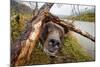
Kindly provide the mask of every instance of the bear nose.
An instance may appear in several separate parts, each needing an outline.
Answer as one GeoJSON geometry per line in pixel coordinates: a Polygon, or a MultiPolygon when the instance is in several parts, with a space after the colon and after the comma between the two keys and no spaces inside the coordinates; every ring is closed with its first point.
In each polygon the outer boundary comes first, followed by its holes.
{"type": "Polygon", "coordinates": [[[54,43],[55,46],[60,44],[59,41],[56,40],[54,43]]]}
{"type": "Polygon", "coordinates": [[[57,40],[53,39],[51,39],[49,43],[53,45],[51,46],[55,46],[60,44],[61,43],[57,40]]]}

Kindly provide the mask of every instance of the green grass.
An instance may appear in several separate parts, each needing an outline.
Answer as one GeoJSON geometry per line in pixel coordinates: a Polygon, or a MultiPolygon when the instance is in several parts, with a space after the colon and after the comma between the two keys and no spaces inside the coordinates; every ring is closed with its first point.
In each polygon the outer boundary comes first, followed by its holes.
{"type": "MultiPolygon", "coordinates": [[[[77,39],[76,37],[75,39],[75,35],[74,37],[70,32],[67,37],[64,38],[64,46],[62,48],[60,54],[59,52],[60,57],[62,55],[64,57],[64,61],[63,58],[55,58],[51,59],[48,55],[46,55],[42,49],[38,44],[36,46],[33,50],[31,57],[30,56],[31,60],[28,62],[26,62],[28,63],[24,65],[28,65],[35,64],[33,65],[38,64],[43,64],[58,63],[62,63],[63,60],[64,63],[67,62],[65,63],[72,62],[86,61],[90,61],[93,60],[82,48],[79,43],[77,39]]],[[[25,14],[21,14],[19,13],[20,18],[17,22],[17,19],[14,18],[11,22],[11,31],[12,29],[11,34],[11,38],[13,42],[17,40],[16,39],[20,36],[21,31],[22,32],[24,28],[25,23],[24,25],[25,20],[29,20],[31,17],[31,15],[25,14]],[[19,24],[17,23],[19,20],[20,23],[19,24]]]]}
{"type": "Polygon", "coordinates": [[[28,62],[27,63],[26,65],[30,65],[35,64],[33,65],[40,64],[46,64],[50,63],[50,59],[49,56],[46,55],[41,48],[37,47],[39,46],[37,44],[36,46],[33,50],[32,54],[30,58],[32,59],[28,62]]]}
{"type": "Polygon", "coordinates": [[[95,22],[95,13],[83,13],[77,16],[72,17],[74,16],[71,16],[67,18],[69,19],[74,19],[80,21],[84,21],[91,22],[95,22]]]}
{"type": "MultiPolygon", "coordinates": [[[[64,63],[65,62],[67,63],[72,62],[87,61],[91,61],[92,59],[82,48],[79,43],[77,39],[78,38],[74,38],[76,37],[70,34],[68,34],[68,36],[64,38],[64,45],[61,50],[62,53],[59,54],[65,57],[64,63]]],[[[33,50],[31,57],[31,59],[28,63],[27,61],[27,64],[24,65],[30,65],[35,64],[33,65],[38,64],[50,64],[51,62],[54,63],[60,63],[61,61],[61,64],[63,59],[58,60],[60,59],[59,58],[55,58],[51,59],[48,55],[46,55],[42,49],[38,46],[38,43],[37,45],[33,50]]],[[[22,27],[24,26],[17,27],[20,26],[16,24],[16,23],[11,25],[14,26],[12,28],[16,30],[11,32],[13,33],[12,34],[14,35],[11,36],[13,39],[14,42],[16,40],[19,35],[20,37],[20,33],[19,30],[22,30],[18,28],[22,27]]],[[[23,31],[23,28],[22,29],[23,31]]]]}
{"type": "Polygon", "coordinates": [[[70,58],[73,58],[74,59],[73,62],[85,61],[89,61],[93,59],[84,51],[84,50],[80,45],[80,44],[75,36],[74,37],[72,33],[69,33],[67,37],[65,37],[64,41],[64,45],[65,45],[62,50],[63,53],[70,58]]]}
{"type": "Polygon", "coordinates": [[[12,42],[15,42],[18,37],[20,37],[21,32],[25,29],[25,21],[28,20],[29,21],[30,20],[32,16],[30,14],[26,14],[22,13],[24,14],[20,13],[12,12],[15,13],[11,15],[12,18],[15,14],[17,16],[11,20],[11,36],[12,42]]]}
{"type": "Polygon", "coordinates": [[[54,58],[52,59],[47,55],[43,52],[42,48],[41,48],[37,45],[35,48],[35,50],[34,48],[31,56],[31,60],[27,63],[27,65],[38,64],[43,64],[58,63],[62,63],[77,62],[92,61],[92,58],[83,50],[78,41],[77,38],[70,33],[69,33],[67,37],[64,38],[64,46],[62,48],[60,54],[59,52],[59,57],[58,58],[54,58]],[[64,56],[63,57],[63,58],[60,57],[64,56]]]}

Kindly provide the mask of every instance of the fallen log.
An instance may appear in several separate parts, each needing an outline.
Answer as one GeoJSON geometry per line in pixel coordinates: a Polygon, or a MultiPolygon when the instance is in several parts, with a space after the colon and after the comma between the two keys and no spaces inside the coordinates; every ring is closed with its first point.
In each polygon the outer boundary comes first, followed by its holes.
{"type": "Polygon", "coordinates": [[[21,43],[22,46],[23,44],[23,46],[19,55],[15,64],[16,65],[21,65],[27,62],[30,58],[31,53],[33,49],[36,44],[36,43],[38,40],[40,31],[41,31],[42,22],[40,21],[34,25],[34,31],[31,32],[28,39],[27,40],[23,40],[21,43]]]}
{"type": "Polygon", "coordinates": [[[45,22],[48,21],[53,21],[53,22],[58,24],[62,26],[63,27],[64,27],[65,32],[66,30],[67,29],[73,31],[91,40],[95,42],[95,38],[91,35],[90,34],[79,29],[74,26],[73,23],[70,23],[63,20],[61,20],[57,17],[53,15],[50,13],[49,12],[50,9],[53,5],[53,3],[45,3],[39,10],[35,17],[34,16],[30,22],[29,27],[30,28],[26,28],[28,29],[24,32],[26,33],[22,35],[22,38],[19,38],[16,43],[12,44],[13,46],[11,50],[11,64],[14,65],[21,65],[25,64],[29,59],[30,61],[30,56],[34,47],[35,46],[37,41],[38,41],[40,32],[41,32],[42,26],[44,24],[44,20],[45,22]]]}
{"type": "Polygon", "coordinates": [[[27,30],[23,32],[25,32],[21,37],[23,38],[19,38],[16,42],[17,43],[12,44],[11,47],[12,47],[11,52],[11,66],[23,65],[24,64],[30,59],[30,56],[34,47],[35,46],[37,41],[38,41],[40,32],[42,28],[43,22],[42,22],[45,17],[46,13],[47,12],[48,12],[53,5],[53,3],[45,3],[39,10],[36,16],[31,19],[33,20],[31,20],[29,25],[27,25],[30,27],[26,29],[27,30]],[[30,25],[31,23],[31,26],[29,26],[30,25]]]}
{"type": "Polygon", "coordinates": [[[54,22],[62,26],[62,28],[63,26],[66,32],[66,29],[69,30],[73,31],[89,39],[94,42],[95,42],[95,37],[94,37],[87,32],[84,31],[76,27],[75,26],[73,23],[75,21],[70,22],[70,23],[63,20],[61,20],[56,16],[55,16],[50,13],[49,12],[47,18],[49,18],[49,20],[54,22]]]}

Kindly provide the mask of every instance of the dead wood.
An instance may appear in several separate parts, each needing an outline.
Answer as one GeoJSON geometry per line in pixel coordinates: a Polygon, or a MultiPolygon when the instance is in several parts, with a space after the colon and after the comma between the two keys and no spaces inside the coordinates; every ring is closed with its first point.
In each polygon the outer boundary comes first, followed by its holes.
{"type": "Polygon", "coordinates": [[[14,65],[21,65],[25,64],[29,59],[30,61],[30,56],[34,47],[35,46],[37,41],[38,41],[40,32],[41,32],[42,26],[44,23],[45,22],[51,21],[60,25],[65,28],[63,29],[66,31],[70,30],[75,32],[91,40],[95,42],[95,38],[91,35],[88,33],[77,28],[72,24],[74,23],[70,23],[63,20],[61,20],[56,16],[55,16],[50,13],[49,12],[50,9],[53,5],[53,3],[45,3],[39,10],[38,12],[32,19],[26,28],[27,28],[21,36],[21,38],[20,38],[15,42],[17,43],[12,44],[11,53],[11,64],[14,65]]]}
{"type": "Polygon", "coordinates": [[[34,47],[35,46],[37,41],[38,41],[40,32],[42,28],[43,22],[41,21],[45,18],[46,12],[48,12],[53,5],[53,3],[45,3],[39,10],[36,16],[34,16],[30,22],[30,24],[28,25],[29,29],[28,27],[24,32],[25,32],[22,36],[22,37],[17,40],[16,43],[12,44],[14,46],[10,46],[12,47],[11,52],[11,62],[12,66],[17,65],[22,65],[26,63],[30,58],[30,56],[34,47]]]}
{"type": "Polygon", "coordinates": [[[65,31],[70,30],[75,32],[89,39],[94,42],[95,42],[95,37],[94,37],[90,34],[87,32],[80,29],[76,27],[75,26],[73,23],[75,21],[70,22],[70,23],[66,21],[62,20],[61,20],[56,16],[55,16],[50,13],[49,12],[47,18],[48,16],[49,20],[54,22],[62,26],[63,28],[64,26],[65,31]]]}

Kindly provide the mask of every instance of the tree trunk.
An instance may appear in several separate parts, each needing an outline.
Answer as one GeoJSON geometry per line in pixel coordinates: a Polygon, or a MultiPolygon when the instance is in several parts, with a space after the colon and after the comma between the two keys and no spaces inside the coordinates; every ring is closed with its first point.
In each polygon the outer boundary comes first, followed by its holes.
{"type": "Polygon", "coordinates": [[[34,31],[31,32],[28,39],[26,40],[21,41],[21,45],[23,45],[23,46],[20,53],[18,57],[15,65],[21,65],[28,61],[30,58],[31,53],[35,45],[39,38],[39,34],[41,30],[42,22],[43,21],[40,21],[34,25],[34,31]]]}
{"type": "Polygon", "coordinates": [[[28,28],[24,31],[25,33],[20,37],[22,38],[20,38],[15,42],[17,43],[12,44],[11,47],[11,62],[12,66],[18,65],[22,65],[26,63],[30,58],[30,56],[34,47],[35,46],[37,41],[38,41],[40,32],[42,28],[43,22],[42,22],[45,17],[46,13],[49,12],[50,9],[53,5],[53,3],[45,3],[39,10],[36,16],[34,17],[33,17],[28,26],[30,28],[28,28]]]}
{"type": "Polygon", "coordinates": [[[53,3],[45,3],[39,10],[37,14],[35,15],[37,16],[34,16],[26,28],[27,28],[21,36],[21,38],[20,38],[15,42],[17,43],[12,44],[11,47],[11,64],[14,65],[21,65],[25,64],[29,59],[30,61],[30,56],[34,47],[35,46],[37,41],[38,41],[40,32],[41,32],[42,27],[44,23],[44,21],[49,20],[49,21],[53,21],[53,22],[58,24],[62,26],[62,28],[63,26],[65,31],[70,30],[75,32],[91,40],[95,42],[95,38],[88,33],[81,30],[77,28],[72,24],[74,23],[71,23],[61,20],[57,17],[53,15],[50,13],[49,12],[50,9],[53,5],[53,3]]]}

